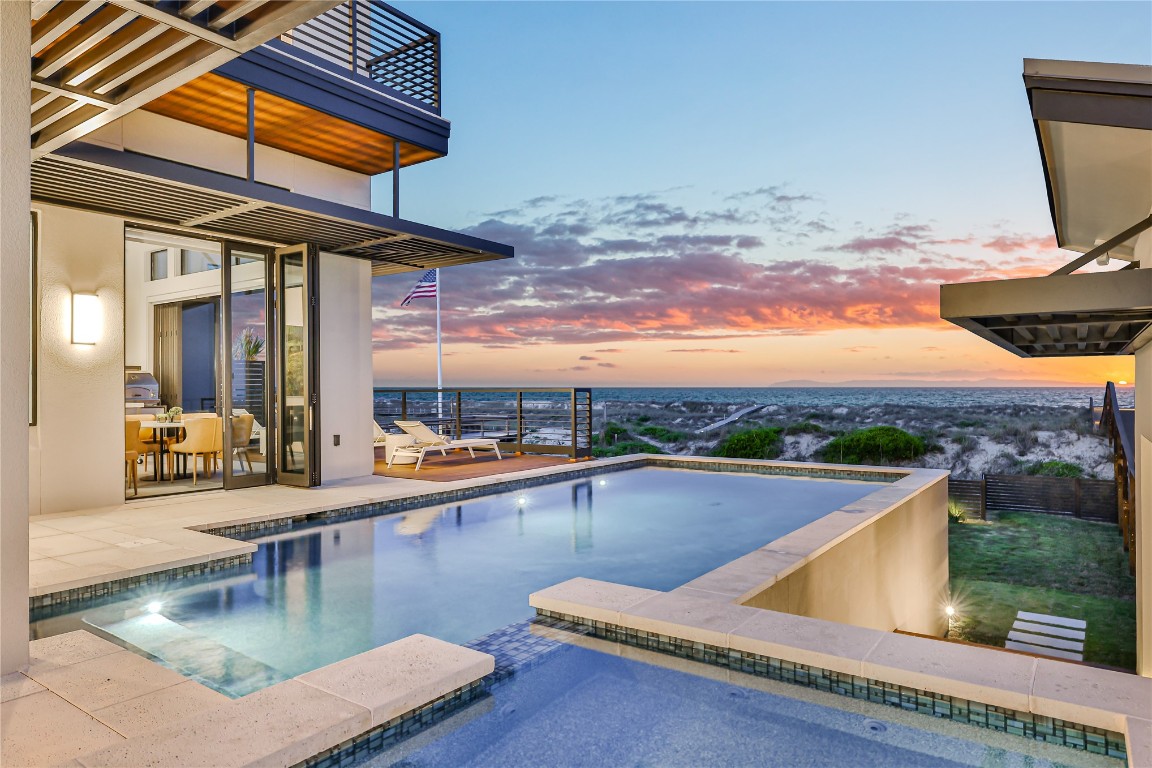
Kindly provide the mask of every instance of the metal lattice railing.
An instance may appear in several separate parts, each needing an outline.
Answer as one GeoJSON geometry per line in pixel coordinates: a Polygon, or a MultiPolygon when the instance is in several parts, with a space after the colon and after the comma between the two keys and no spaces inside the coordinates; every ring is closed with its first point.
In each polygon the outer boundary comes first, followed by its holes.
{"type": "Polygon", "coordinates": [[[592,442],[592,398],[590,388],[559,388],[497,389],[471,388],[438,390],[437,389],[374,389],[374,418],[385,431],[398,431],[393,422],[397,420],[419,420],[451,438],[493,437],[499,440],[503,449],[519,453],[558,454],[574,459],[590,458],[592,442]]]}
{"type": "Polygon", "coordinates": [[[366,78],[430,107],[438,114],[441,106],[440,35],[436,31],[379,0],[347,0],[341,4],[300,25],[281,37],[281,41],[346,70],[354,77],[366,78]]]}

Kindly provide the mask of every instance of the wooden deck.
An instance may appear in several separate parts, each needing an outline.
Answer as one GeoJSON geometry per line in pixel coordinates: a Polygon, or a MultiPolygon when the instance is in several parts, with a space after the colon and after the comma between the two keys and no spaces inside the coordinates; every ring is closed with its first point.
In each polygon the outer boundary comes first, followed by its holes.
{"type": "Polygon", "coordinates": [[[471,479],[524,470],[568,464],[569,460],[563,457],[524,454],[520,455],[506,455],[499,461],[491,451],[478,451],[475,459],[471,458],[466,450],[459,450],[443,456],[438,453],[430,453],[426,456],[419,472],[415,472],[415,464],[394,464],[390,470],[384,460],[375,461],[374,475],[388,477],[443,482],[471,479]]]}

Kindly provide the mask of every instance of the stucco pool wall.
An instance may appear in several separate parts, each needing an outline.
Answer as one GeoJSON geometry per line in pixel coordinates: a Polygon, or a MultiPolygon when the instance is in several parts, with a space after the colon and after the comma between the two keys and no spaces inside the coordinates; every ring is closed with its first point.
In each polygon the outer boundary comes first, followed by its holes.
{"type": "Polygon", "coordinates": [[[814,541],[818,549],[779,576],[770,586],[740,601],[744,605],[887,631],[898,630],[940,636],[947,630],[946,607],[949,581],[947,494],[947,473],[937,479],[909,476],[772,543],[768,550],[788,553],[805,550],[814,541]]]}

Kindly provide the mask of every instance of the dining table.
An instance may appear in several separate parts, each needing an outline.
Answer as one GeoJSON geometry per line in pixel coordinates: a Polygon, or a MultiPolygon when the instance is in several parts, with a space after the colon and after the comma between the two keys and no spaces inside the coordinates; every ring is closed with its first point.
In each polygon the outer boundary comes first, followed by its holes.
{"type": "Polygon", "coordinates": [[[153,438],[159,442],[159,460],[156,465],[154,480],[159,481],[164,479],[163,475],[164,455],[166,451],[167,443],[166,439],[168,431],[179,431],[184,425],[179,421],[163,421],[154,420],[140,422],[140,427],[153,429],[153,438]]]}

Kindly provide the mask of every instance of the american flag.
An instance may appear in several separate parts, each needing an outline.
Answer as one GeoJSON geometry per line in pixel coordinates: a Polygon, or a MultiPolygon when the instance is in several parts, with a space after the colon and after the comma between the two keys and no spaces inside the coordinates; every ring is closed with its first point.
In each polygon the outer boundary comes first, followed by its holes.
{"type": "Polygon", "coordinates": [[[413,299],[420,298],[435,298],[437,295],[437,269],[431,269],[424,274],[400,304],[401,307],[407,306],[413,299]]]}

